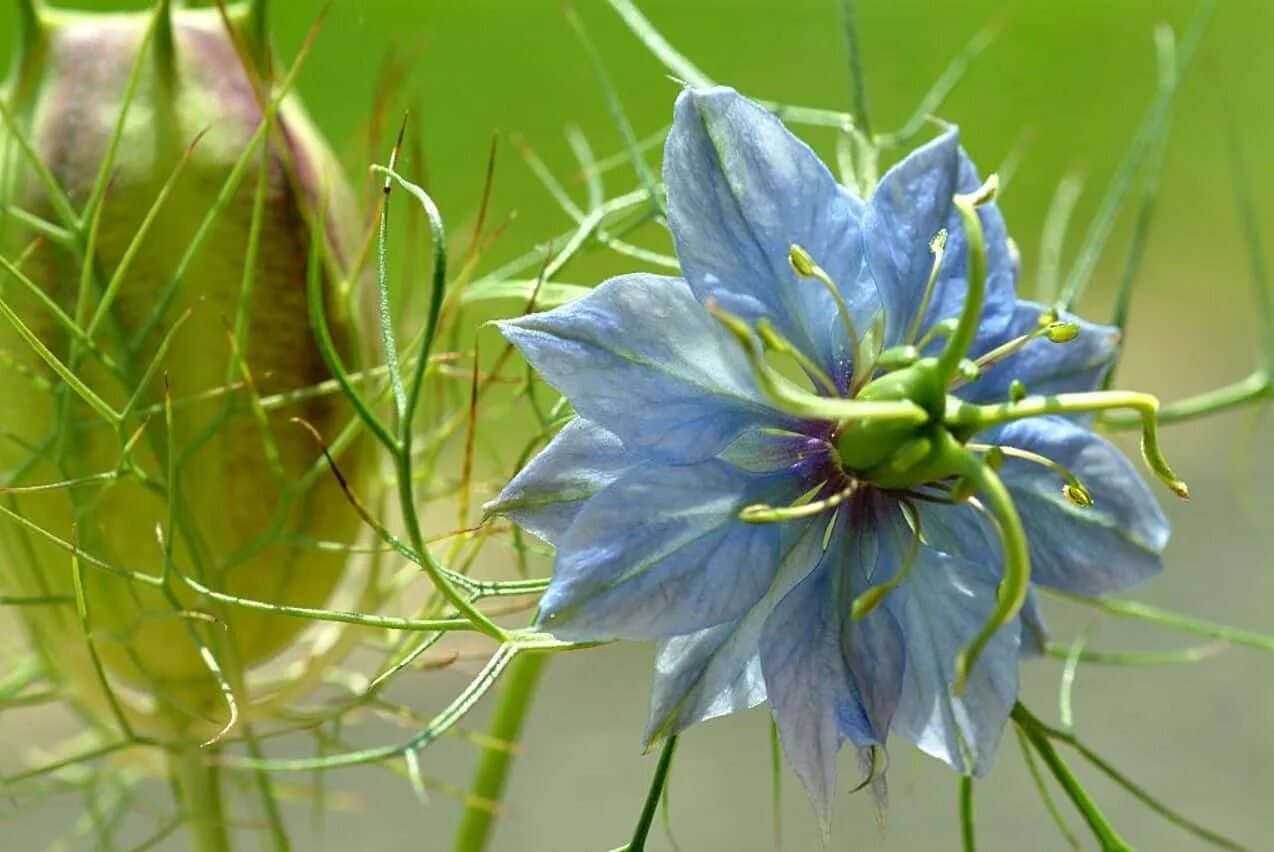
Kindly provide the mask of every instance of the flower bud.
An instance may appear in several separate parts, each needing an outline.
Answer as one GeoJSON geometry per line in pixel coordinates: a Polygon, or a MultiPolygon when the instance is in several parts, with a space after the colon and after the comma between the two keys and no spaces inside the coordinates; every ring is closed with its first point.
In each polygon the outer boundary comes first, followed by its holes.
{"type": "MultiPolygon", "coordinates": [[[[16,487],[114,473],[111,477],[39,493],[11,495],[10,507],[32,527],[0,519],[0,588],[14,594],[72,594],[71,555],[48,536],[76,544],[93,642],[112,679],[129,681],[159,715],[224,719],[218,684],[204,655],[211,652],[231,683],[241,683],[245,670],[287,648],[310,621],[214,601],[194,590],[183,575],[219,593],[275,604],[321,608],[342,577],[347,556],[316,541],[353,542],[358,522],[338,485],[325,473],[313,439],[289,420],[301,417],[332,441],[345,427],[349,414],[340,396],[317,395],[284,404],[277,395],[314,386],[329,378],[308,321],[305,282],[312,241],[325,240],[324,291],[336,348],[351,370],[361,363],[355,318],[336,293],[358,229],[352,200],[331,152],[293,96],[285,98],[266,142],[248,150],[263,117],[261,98],[273,98],[267,83],[259,94],[218,13],[207,9],[154,14],[43,12],[30,29],[26,49],[7,87],[9,111],[76,213],[92,198],[122,114],[117,152],[99,211],[74,229],[38,169],[1,135],[5,203],[72,231],[70,245],[43,236],[21,270],[85,335],[109,280],[123,268],[117,293],[91,334],[95,354],[11,275],[0,294],[50,351],[115,411],[132,412],[115,428],[71,393],[8,323],[0,327],[0,347],[24,368],[0,370],[0,431],[11,437],[0,448],[0,466],[16,487]],[[149,584],[102,569],[99,562],[165,581],[149,584]],[[187,257],[206,219],[219,204],[204,243],[187,257]],[[125,113],[126,90],[136,65],[138,86],[125,113]],[[121,456],[121,436],[138,435],[129,456],[121,456]],[[165,384],[172,389],[171,426],[165,423],[165,384]],[[160,207],[151,209],[175,171],[179,171],[160,207]],[[252,394],[278,403],[258,409],[252,394]],[[324,233],[311,227],[321,206],[324,233]],[[226,182],[241,167],[238,185],[226,182]]],[[[54,675],[89,701],[99,699],[74,606],[23,608],[34,644],[49,660],[54,675]]],[[[11,216],[0,223],[0,254],[14,260],[36,235],[11,216]]],[[[362,444],[358,441],[337,458],[348,479],[362,481],[362,444]]],[[[243,10],[229,14],[246,31],[243,10]]]]}

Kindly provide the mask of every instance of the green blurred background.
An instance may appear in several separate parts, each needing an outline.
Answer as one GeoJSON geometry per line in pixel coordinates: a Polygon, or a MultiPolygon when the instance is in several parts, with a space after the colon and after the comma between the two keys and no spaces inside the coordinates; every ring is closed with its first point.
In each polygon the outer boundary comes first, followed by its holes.
{"type": "MultiPolygon", "coordinates": [[[[336,0],[299,84],[313,116],[351,163],[365,164],[364,131],[379,68],[392,50],[406,62],[409,77],[391,104],[417,115],[430,189],[457,235],[473,222],[492,136],[502,136],[491,218],[518,214],[490,259],[512,255],[572,225],[507,143],[518,133],[562,176],[574,169],[562,130],[575,123],[602,153],[621,147],[596,78],[557,0],[336,0]]],[[[1071,172],[1086,178],[1067,254],[1069,258],[1155,89],[1154,25],[1165,21],[1181,32],[1193,11],[1189,0],[860,0],[859,12],[874,125],[900,125],[947,62],[981,26],[999,18],[1002,31],[942,108],[985,172],[995,168],[1024,138],[1030,142],[1002,204],[1023,256],[1024,280],[1033,282],[1044,215],[1058,181],[1071,172]]],[[[1274,236],[1274,54],[1274,3],[1224,0],[1177,101],[1157,218],[1142,268],[1120,383],[1174,399],[1248,374],[1258,356],[1249,256],[1233,194],[1226,123],[1228,113],[1248,161],[1251,188],[1267,241],[1274,236]]],[[[1274,658],[1233,650],[1195,666],[1146,669],[1082,668],[1077,685],[1078,731],[1089,743],[1163,799],[1260,850],[1274,846],[1274,658]]],[[[629,645],[554,659],[527,731],[494,847],[509,850],[605,850],[626,841],[655,761],[639,752],[652,653],[629,645]]],[[[1191,503],[1166,505],[1176,527],[1165,574],[1140,596],[1170,608],[1254,629],[1274,630],[1270,478],[1274,470],[1267,428],[1247,412],[1171,428],[1165,447],[1196,495],[1191,503]]],[[[713,77],[759,98],[838,108],[848,106],[849,85],[835,0],[644,0],[639,4],[665,35],[713,77]]],[[[683,850],[772,849],[767,724],[760,710],[704,725],[684,737],[670,792],[673,826],[683,850]]],[[[298,849],[446,849],[461,807],[443,794],[422,807],[402,781],[381,770],[361,769],[329,782],[360,795],[354,811],[332,813],[317,827],[301,800],[290,811],[298,849]]],[[[829,849],[958,849],[955,777],[901,743],[894,748],[888,825],[879,831],[866,796],[841,796],[829,849]]],[[[639,136],[666,125],[677,88],[602,0],[576,0],[576,8],[599,48],[639,136]]],[[[981,849],[1066,849],[1041,806],[1010,735],[993,776],[976,786],[981,849]]],[[[1084,769],[1080,771],[1113,820],[1139,850],[1193,849],[1199,845],[1084,769]]],[[[0,722],[0,768],[16,767],[31,745],[73,730],[73,720],[46,712],[8,712],[0,722]]],[[[4,827],[3,849],[41,849],[84,807],[78,798],[56,797],[4,827]]],[[[1084,306],[1091,317],[1104,318],[1123,262],[1132,216],[1126,210],[1084,306]]],[[[820,849],[817,827],[793,776],[784,777],[784,849],[820,849]]],[[[321,4],[312,0],[275,2],[273,28],[284,56],[295,50],[321,4]]],[[[1092,637],[1094,647],[1179,647],[1187,640],[1162,632],[1103,621],[1092,637]]],[[[423,754],[429,776],[464,785],[476,749],[450,738],[423,754]]],[[[442,705],[463,683],[460,673],[413,675],[401,690],[423,714],[442,705]]],[[[1025,699],[1051,719],[1061,667],[1046,660],[1024,666],[1025,699]]],[[[573,266],[568,280],[589,284],[626,268],[622,259],[600,253],[573,266]]],[[[1059,637],[1086,623],[1086,615],[1049,611],[1059,637]]],[[[8,52],[16,16],[10,3],[0,15],[0,45],[8,52]]],[[[634,185],[622,168],[610,176],[612,194],[634,185]]],[[[844,756],[842,786],[851,787],[857,768],[844,756]]],[[[651,849],[672,848],[657,828],[651,849]]],[[[145,6],[101,0],[96,9],[145,6]]],[[[828,154],[827,136],[811,139],[828,154]]]]}

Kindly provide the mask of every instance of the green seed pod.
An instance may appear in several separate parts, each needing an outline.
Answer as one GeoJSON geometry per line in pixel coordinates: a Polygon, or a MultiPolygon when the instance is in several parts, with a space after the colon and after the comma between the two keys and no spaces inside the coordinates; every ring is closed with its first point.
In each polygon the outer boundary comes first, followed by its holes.
{"type": "MultiPolygon", "coordinates": [[[[354,204],[332,154],[293,96],[284,97],[267,133],[258,130],[282,83],[266,84],[247,69],[268,64],[260,22],[244,7],[229,10],[241,50],[216,10],[169,10],[164,2],[156,12],[95,14],[27,8],[24,48],[6,87],[7,122],[0,129],[0,258],[0,299],[14,316],[0,323],[0,481],[10,488],[0,498],[1,590],[12,597],[79,601],[21,608],[50,676],[88,707],[105,708],[94,653],[114,686],[126,684],[127,714],[171,730],[204,732],[227,717],[223,687],[246,693],[249,669],[287,648],[310,622],[200,595],[195,585],[255,601],[303,607],[322,607],[342,578],[347,554],[313,546],[318,541],[352,542],[359,523],[309,434],[290,420],[303,418],[330,442],[344,430],[350,415],[340,395],[310,393],[293,402],[279,397],[329,379],[307,315],[307,275],[312,255],[322,257],[322,290],[337,352],[351,370],[362,362],[353,313],[341,291],[358,239],[354,204]],[[24,487],[75,482],[39,492],[24,487]]],[[[356,440],[337,457],[346,476],[358,482],[366,463],[356,440]]]]}

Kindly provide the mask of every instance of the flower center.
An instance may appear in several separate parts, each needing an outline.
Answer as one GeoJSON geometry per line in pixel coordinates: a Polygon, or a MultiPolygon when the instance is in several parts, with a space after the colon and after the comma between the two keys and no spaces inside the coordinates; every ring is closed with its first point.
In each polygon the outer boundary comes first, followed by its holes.
{"type": "MultiPolygon", "coordinates": [[[[1029,396],[1020,383],[1010,384],[1008,401],[989,405],[972,404],[950,393],[1039,337],[1063,344],[1078,336],[1080,328],[1046,311],[1035,328],[974,360],[967,358],[978,331],[986,291],[987,249],[977,208],[993,199],[998,185],[994,175],[974,193],[955,196],[954,203],[964,228],[968,262],[967,291],[959,318],[934,323],[924,337],[917,339],[935,287],[946,243],[946,233],[939,233],[929,245],[935,259],[925,293],[902,346],[876,353],[859,335],[839,287],[804,249],[793,245],[788,257],[798,275],[819,281],[832,294],[846,332],[855,367],[847,397],[838,394],[833,378],[763,321],[756,329],[711,302],[707,308],[738,339],[768,400],[778,409],[800,419],[834,423],[833,444],[847,485],[826,497],[788,507],[748,506],[739,512],[742,522],[771,523],[835,512],[865,484],[897,493],[903,506],[914,496],[954,503],[972,501],[993,520],[1004,549],[1004,571],[994,610],[983,629],[957,660],[956,692],[960,691],[970,668],[996,631],[1010,622],[1024,604],[1030,582],[1029,552],[1022,521],[997,470],[1009,456],[1041,465],[1063,479],[1062,493],[1078,506],[1092,506],[1091,493],[1072,473],[1053,460],[1015,448],[970,443],[978,432],[1003,423],[1046,415],[1068,415],[1122,408],[1137,410],[1143,420],[1143,455],[1150,469],[1181,497],[1188,497],[1187,486],[1176,477],[1159,449],[1156,422],[1157,400],[1148,394],[1114,391],[1029,396]],[[791,353],[826,395],[804,390],[779,377],[764,359],[766,350],[791,353]],[[942,336],[945,340],[936,355],[921,357],[920,351],[942,336]]],[[[883,587],[876,598],[854,608],[866,612],[889,590],[883,587]]]]}

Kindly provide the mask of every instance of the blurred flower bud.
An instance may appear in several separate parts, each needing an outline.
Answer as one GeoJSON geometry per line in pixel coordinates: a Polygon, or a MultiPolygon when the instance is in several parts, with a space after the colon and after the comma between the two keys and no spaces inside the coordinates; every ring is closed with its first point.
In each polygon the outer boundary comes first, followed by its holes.
{"type": "MultiPolygon", "coordinates": [[[[0,323],[0,351],[17,365],[0,371],[0,467],[9,486],[102,477],[49,491],[8,494],[6,506],[31,524],[0,521],[0,586],[13,595],[72,595],[72,559],[64,543],[76,542],[93,643],[109,673],[136,688],[136,707],[177,727],[226,716],[209,653],[236,689],[249,668],[287,648],[310,621],[209,600],[182,579],[184,575],[217,592],[275,604],[321,607],[341,580],[348,554],[319,542],[352,542],[359,524],[309,436],[289,420],[302,417],[333,442],[349,416],[340,395],[310,394],[291,402],[278,397],[329,379],[307,316],[306,277],[313,239],[325,240],[323,290],[337,351],[351,369],[362,363],[351,308],[340,294],[359,227],[350,193],[327,146],[292,95],[285,98],[265,142],[252,145],[273,89],[247,70],[268,54],[242,9],[229,14],[247,47],[241,52],[214,10],[97,14],[50,11],[31,17],[21,57],[6,87],[7,108],[39,160],[36,166],[11,131],[0,127],[5,209],[0,250],[36,287],[22,286],[18,274],[4,276],[0,295],[51,353],[125,420],[114,426],[72,392],[10,323],[0,323]],[[97,212],[92,209],[100,171],[118,144],[97,212]],[[95,563],[166,579],[143,583],[95,563]],[[165,383],[172,389],[172,426],[165,425],[165,383]],[[118,274],[118,291],[98,315],[109,284],[118,274]],[[138,436],[128,456],[121,447],[129,435],[138,436]],[[136,68],[136,88],[130,104],[126,93],[136,68]]],[[[102,700],[74,606],[23,607],[33,642],[51,669],[87,705],[102,700]]],[[[337,457],[347,477],[360,481],[362,446],[356,441],[337,457]]]]}

